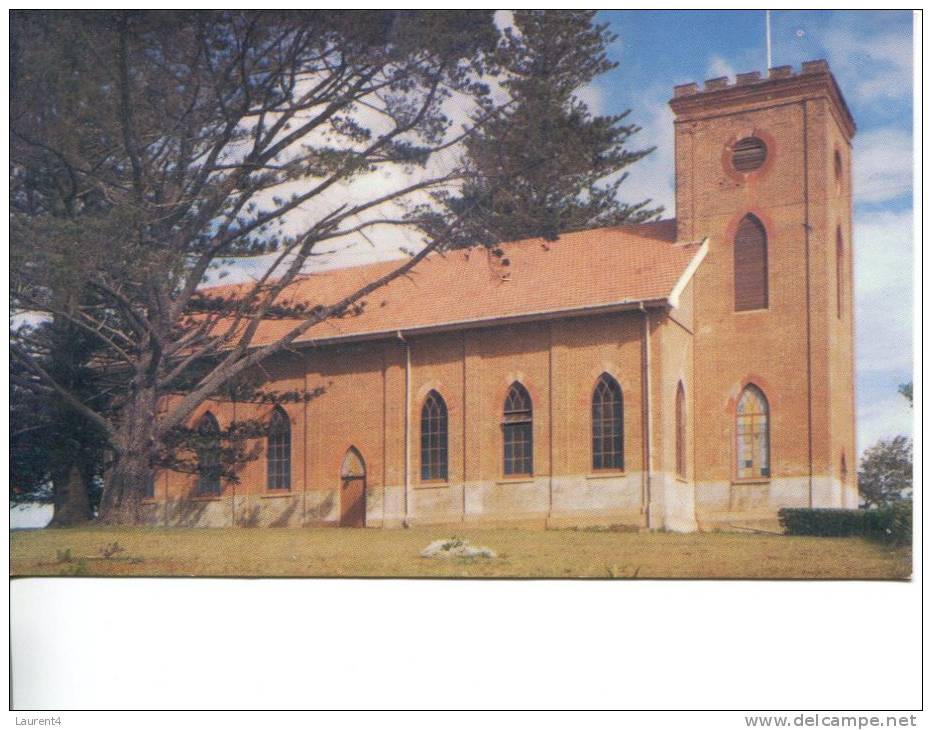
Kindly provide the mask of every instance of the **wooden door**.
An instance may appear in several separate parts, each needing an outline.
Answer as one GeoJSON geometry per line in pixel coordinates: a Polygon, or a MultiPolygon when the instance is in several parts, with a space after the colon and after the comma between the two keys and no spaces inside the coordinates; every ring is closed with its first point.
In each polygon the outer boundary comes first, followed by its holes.
{"type": "Polygon", "coordinates": [[[358,451],[351,447],[345,456],[341,468],[341,492],[340,496],[341,512],[340,525],[346,527],[364,527],[366,514],[366,475],[364,462],[358,451]]]}

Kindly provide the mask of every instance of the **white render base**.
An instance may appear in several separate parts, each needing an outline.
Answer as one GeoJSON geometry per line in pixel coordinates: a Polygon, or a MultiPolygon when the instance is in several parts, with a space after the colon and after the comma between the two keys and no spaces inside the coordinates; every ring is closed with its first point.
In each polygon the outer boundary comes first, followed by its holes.
{"type": "Polygon", "coordinates": [[[764,481],[733,482],[729,481],[701,482],[696,484],[695,493],[696,518],[700,529],[704,530],[746,526],[750,523],[757,523],[770,529],[779,529],[778,512],[780,508],[840,508],[857,506],[856,490],[852,487],[843,488],[839,480],[829,476],[816,476],[812,478],[811,494],[809,477],[777,477],[764,481]]]}
{"type": "MultiPolygon", "coordinates": [[[[651,475],[649,515],[645,508],[646,486],[641,471],[622,474],[603,474],[494,480],[430,486],[396,485],[366,491],[366,526],[392,528],[416,525],[468,523],[473,524],[528,524],[542,527],[609,526],[660,529],[683,532],[756,526],[773,530],[779,529],[778,510],[783,507],[808,507],[812,507],[855,508],[858,504],[857,488],[830,477],[814,477],[811,492],[808,477],[794,477],[748,482],[712,481],[694,484],[665,471],[651,475]]],[[[274,527],[339,526],[340,517],[339,490],[310,490],[286,495],[239,495],[221,498],[146,502],[140,513],[142,523],[184,527],[274,527]]]]}
{"type": "Polygon", "coordinates": [[[698,530],[696,515],[695,489],[693,484],[669,472],[653,474],[651,482],[651,493],[650,528],[661,528],[675,532],[693,532],[698,530]]]}

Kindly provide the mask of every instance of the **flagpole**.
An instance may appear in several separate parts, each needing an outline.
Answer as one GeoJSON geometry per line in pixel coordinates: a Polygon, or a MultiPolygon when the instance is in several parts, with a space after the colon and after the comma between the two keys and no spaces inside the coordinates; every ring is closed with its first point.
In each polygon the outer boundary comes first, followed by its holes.
{"type": "Polygon", "coordinates": [[[767,64],[768,71],[772,67],[771,44],[771,33],[770,14],[770,10],[765,10],[766,24],[766,42],[767,64]]]}

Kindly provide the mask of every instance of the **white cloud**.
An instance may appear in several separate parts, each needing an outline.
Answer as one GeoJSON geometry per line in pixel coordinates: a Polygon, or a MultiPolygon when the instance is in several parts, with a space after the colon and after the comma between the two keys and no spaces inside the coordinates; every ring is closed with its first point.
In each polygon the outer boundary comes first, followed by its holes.
{"type": "Polygon", "coordinates": [[[908,131],[891,128],[878,128],[854,137],[854,160],[853,167],[855,200],[859,203],[878,203],[894,199],[911,191],[913,171],[913,150],[912,137],[908,131]]]}
{"type": "Polygon", "coordinates": [[[602,88],[596,83],[590,83],[579,88],[574,92],[574,96],[579,100],[586,104],[591,114],[595,116],[599,116],[604,115],[606,94],[602,88]]]}
{"type": "Polygon", "coordinates": [[[664,205],[664,218],[673,217],[675,211],[673,114],[668,104],[670,90],[664,86],[645,91],[638,112],[636,121],[642,126],[642,130],[631,138],[629,145],[632,149],[655,146],[653,152],[630,167],[630,178],[621,186],[621,197],[627,202],[635,202],[650,197],[653,205],[664,205]]]}
{"type": "Polygon", "coordinates": [[[706,72],[706,79],[710,79],[722,77],[726,77],[734,81],[736,74],[734,67],[730,63],[720,56],[715,55],[710,58],[706,72]]]}
{"type": "MultiPolygon", "coordinates": [[[[819,58],[827,59],[847,99],[859,105],[881,102],[908,102],[913,90],[913,34],[904,12],[869,12],[860,11],[821,13],[782,10],[773,14],[776,63],[792,63],[798,67],[800,61],[819,58]]],[[[875,111],[886,114],[888,107],[876,106],[875,111]]]]}
{"type": "MultiPolygon", "coordinates": [[[[284,235],[296,236],[342,208],[365,204],[425,181],[439,179],[455,169],[463,149],[459,144],[432,154],[424,167],[385,164],[372,171],[338,182],[319,195],[305,202],[283,217],[280,232],[284,235]]],[[[349,235],[321,243],[303,270],[310,272],[404,257],[406,251],[417,251],[425,244],[414,228],[400,224],[380,224],[349,235]]],[[[205,286],[251,281],[263,276],[279,255],[269,254],[224,265],[210,271],[205,279],[205,286]]],[[[416,191],[368,209],[344,221],[340,229],[347,230],[371,220],[402,219],[407,205],[431,202],[424,191],[416,191]]],[[[476,106],[472,99],[453,92],[443,103],[443,112],[450,121],[446,139],[450,141],[470,126],[476,106]]],[[[259,207],[272,208],[272,198],[288,199],[301,194],[320,181],[312,178],[292,180],[256,197],[259,207]]],[[[391,130],[394,124],[376,108],[360,105],[352,113],[354,120],[372,131],[374,138],[391,130]]],[[[327,136],[330,128],[324,128],[300,140],[281,155],[284,160],[299,152],[303,146],[333,143],[327,136]]],[[[495,83],[489,83],[497,100],[502,101],[503,91],[495,83]]],[[[281,274],[290,262],[286,259],[275,271],[275,275],[281,274]]],[[[368,98],[369,105],[388,104],[382,99],[368,98]]],[[[503,16],[496,21],[507,22],[510,16],[503,16]]]]}
{"type": "Polygon", "coordinates": [[[911,37],[897,32],[864,32],[847,24],[833,27],[826,31],[823,42],[831,66],[847,95],[861,102],[908,98],[913,88],[913,53],[911,37]]]}
{"type": "Polygon", "coordinates": [[[913,424],[914,414],[907,401],[904,397],[892,391],[889,395],[861,406],[859,402],[857,417],[857,447],[859,455],[863,455],[864,450],[875,444],[881,439],[890,439],[898,435],[911,435],[913,431],[913,424]]]}
{"type": "Polygon", "coordinates": [[[914,246],[912,212],[887,212],[872,214],[860,214],[855,221],[854,255],[858,446],[860,452],[879,438],[912,433],[912,414],[905,400],[895,392],[897,385],[913,378],[913,343],[914,299],[912,278],[914,246]]]}
{"type": "MultiPolygon", "coordinates": [[[[911,211],[901,212],[886,211],[875,213],[859,213],[854,222],[855,270],[855,282],[859,300],[875,304],[875,299],[893,291],[904,293],[912,288],[911,276],[913,255],[913,217],[911,211]]],[[[881,300],[879,304],[892,304],[881,300]]]]}

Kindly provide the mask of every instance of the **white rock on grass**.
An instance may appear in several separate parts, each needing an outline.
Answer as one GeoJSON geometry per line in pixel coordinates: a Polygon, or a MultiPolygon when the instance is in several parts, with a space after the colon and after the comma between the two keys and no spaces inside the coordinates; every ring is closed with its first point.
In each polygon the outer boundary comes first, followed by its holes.
{"type": "Polygon", "coordinates": [[[497,553],[486,547],[479,547],[471,545],[467,539],[455,537],[433,541],[421,552],[421,558],[433,558],[437,557],[446,558],[452,557],[473,558],[495,558],[497,553]]]}

